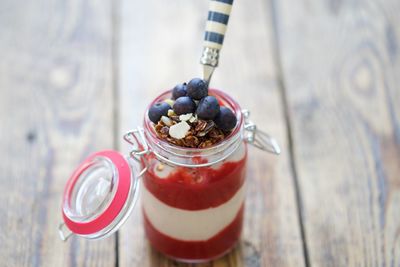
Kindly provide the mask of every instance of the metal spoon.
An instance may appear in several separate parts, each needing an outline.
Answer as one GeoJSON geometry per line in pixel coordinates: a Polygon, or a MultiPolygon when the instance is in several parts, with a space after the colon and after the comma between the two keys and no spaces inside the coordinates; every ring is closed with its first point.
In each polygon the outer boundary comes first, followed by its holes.
{"type": "Polygon", "coordinates": [[[224,40],[224,36],[226,31],[229,18],[232,6],[233,0],[210,0],[209,5],[208,17],[206,25],[204,40],[204,45],[202,55],[199,62],[203,65],[203,79],[209,84],[210,81],[215,68],[218,66],[219,54],[224,40]]]}

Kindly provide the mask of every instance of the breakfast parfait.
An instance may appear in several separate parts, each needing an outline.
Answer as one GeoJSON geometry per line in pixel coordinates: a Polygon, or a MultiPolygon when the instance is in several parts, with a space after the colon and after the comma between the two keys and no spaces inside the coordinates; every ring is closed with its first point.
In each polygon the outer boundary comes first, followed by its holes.
{"type": "Polygon", "coordinates": [[[145,233],[153,247],[168,257],[181,261],[192,262],[200,262],[212,260],[225,254],[236,244],[240,237],[243,221],[246,180],[247,142],[261,149],[279,154],[279,148],[274,140],[256,128],[248,119],[249,113],[241,110],[239,104],[223,91],[209,88],[203,79],[194,78],[187,83],[179,84],[154,99],[145,112],[143,126],[129,132],[123,137],[131,146],[130,156],[125,156],[116,151],[110,150],[99,151],[91,155],[82,162],[69,178],[64,191],[62,211],[63,221],[59,226],[60,238],[65,241],[71,236],[75,235],[90,239],[97,239],[109,236],[122,226],[132,210],[141,191],[145,233]]]}
{"type": "Polygon", "coordinates": [[[226,94],[218,90],[208,89],[206,82],[202,79],[194,78],[187,83],[179,84],[169,91],[157,97],[149,107],[144,120],[144,131],[147,142],[154,152],[146,155],[143,162],[148,168],[143,177],[142,200],[146,234],[152,245],[161,252],[173,258],[190,261],[203,261],[218,257],[228,251],[239,239],[243,221],[247,148],[241,137],[243,128],[243,118],[239,105],[226,94]]]}

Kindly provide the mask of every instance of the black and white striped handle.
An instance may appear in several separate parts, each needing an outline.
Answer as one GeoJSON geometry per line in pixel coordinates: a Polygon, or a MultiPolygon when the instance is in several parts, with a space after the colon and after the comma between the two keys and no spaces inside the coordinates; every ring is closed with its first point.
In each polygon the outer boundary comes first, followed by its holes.
{"type": "Polygon", "coordinates": [[[221,49],[223,43],[226,30],[232,6],[233,0],[210,0],[208,16],[205,35],[204,40],[204,46],[210,48],[221,49]]]}
{"type": "Polygon", "coordinates": [[[215,68],[218,64],[219,52],[222,47],[227,26],[232,6],[233,0],[210,0],[209,10],[204,39],[204,46],[202,56],[200,60],[201,64],[215,68]]]}

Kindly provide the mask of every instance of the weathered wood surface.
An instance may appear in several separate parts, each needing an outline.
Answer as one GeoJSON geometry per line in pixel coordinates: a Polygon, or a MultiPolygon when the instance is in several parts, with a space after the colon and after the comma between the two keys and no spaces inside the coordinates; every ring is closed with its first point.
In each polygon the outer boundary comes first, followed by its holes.
{"type": "MultiPolygon", "coordinates": [[[[358,1],[278,0],[249,2],[237,0],[234,6],[219,66],[213,77],[212,86],[226,90],[252,112],[252,119],[278,139],[284,150],[279,159],[250,147],[249,184],[243,241],[231,254],[206,266],[400,266],[400,88],[400,39],[400,2],[396,0],[358,1]],[[296,207],[301,207],[301,221],[296,207]]],[[[126,152],[128,148],[121,140],[122,132],[141,124],[144,107],[162,90],[201,74],[199,60],[208,2],[177,0],[171,1],[77,1],[45,0],[30,2],[3,0],[0,5],[0,150],[3,154],[0,163],[0,266],[186,266],[166,259],[150,247],[144,237],[141,213],[139,206],[119,233],[105,240],[90,242],[75,237],[63,244],[58,238],[56,227],[61,219],[60,208],[63,187],[73,168],[87,155],[97,150],[114,147],[126,152]]]]}
{"type": "MultiPolygon", "coordinates": [[[[246,206],[246,216],[242,243],[234,252],[219,260],[203,266],[303,266],[304,263],[292,174],[290,169],[287,136],[280,94],[277,84],[277,70],[273,61],[272,28],[268,27],[271,21],[269,7],[264,1],[256,0],[250,5],[244,1],[235,1],[221,57],[221,63],[214,74],[212,86],[223,89],[239,100],[244,107],[253,111],[252,118],[260,128],[268,131],[278,139],[283,149],[282,156],[278,158],[251,147],[248,176],[249,184],[246,206]]],[[[207,1],[192,1],[180,0],[164,2],[152,0],[150,1],[122,1],[120,25],[119,74],[120,136],[125,131],[141,124],[144,109],[151,100],[163,90],[173,87],[176,83],[186,81],[193,77],[201,75],[199,60],[208,5],[207,1]]],[[[141,211],[139,207],[119,233],[119,262],[121,266],[187,266],[169,260],[151,249],[145,239],[142,227],[141,211]]],[[[121,142],[121,149],[127,151],[127,146],[121,142]]]]}
{"type": "Polygon", "coordinates": [[[303,206],[302,214],[310,266],[400,266],[400,86],[400,16],[400,4],[399,0],[377,1],[363,1],[275,0],[276,22],[284,81],[292,131],[294,155],[303,206]]]}
{"type": "Polygon", "coordinates": [[[2,154],[0,164],[0,266],[114,266],[116,261],[115,246],[115,237],[97,242],[89,242],[82,239],[72,238],[67,244],[58,239],[57,226],[61,219],[61,201],[63,186],[74,167],[87,155],[98,149],[113,146],[113,104],[111,63],[112,59],[112,40],[111,1],[44,1],[0,1],[0,150],[2,154]]]}

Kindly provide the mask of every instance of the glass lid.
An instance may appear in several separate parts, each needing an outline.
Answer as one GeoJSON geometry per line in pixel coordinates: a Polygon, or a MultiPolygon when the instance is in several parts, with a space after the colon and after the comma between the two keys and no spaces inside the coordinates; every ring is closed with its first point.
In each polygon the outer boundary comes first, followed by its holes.
{"type": "Polygon", "coordinates": [[[117,230],[127,218],[135,203],[137,198],[139,184],[138,179],[135,175],[134,164],[123,157],[120,153],[110,150],[98,152],[88,157],[74,172],[68,181],[64,193],[62,211],[64,222],[59,226],[60,236],[64,241],[72,234],[74,234],[93,239],[106,237],[117,230]],[[67,234],[63,233],[66,231],[70,232],[67,234]]]}

